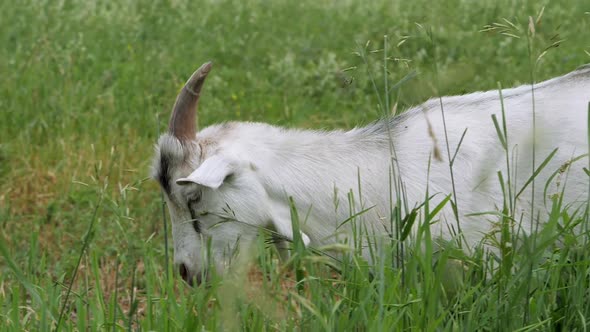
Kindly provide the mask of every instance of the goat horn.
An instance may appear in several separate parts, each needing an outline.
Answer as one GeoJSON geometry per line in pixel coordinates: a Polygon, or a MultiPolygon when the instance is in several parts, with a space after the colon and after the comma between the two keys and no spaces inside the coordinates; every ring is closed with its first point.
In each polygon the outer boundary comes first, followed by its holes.
{"type": "Polygon", "coordinates": [[[175,102],[169,124],[169,132],[181,141],[194,140],[197,130],[197,106],[202,86],[212,66],[212,62],[207,62],[200,67],[194,72],[178,95],[175,102]]]}

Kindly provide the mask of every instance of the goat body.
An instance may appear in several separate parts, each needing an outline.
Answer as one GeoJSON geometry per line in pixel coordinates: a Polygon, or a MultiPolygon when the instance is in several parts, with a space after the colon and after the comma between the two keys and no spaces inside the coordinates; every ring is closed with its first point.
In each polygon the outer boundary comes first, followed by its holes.
{"type": "Polygon", "coordinates": [[[261,123],[231,122],[210,126],[197,132],[194,118],[201,86],[212,65],[206,63],[191,77],[177,101],[170,124],[170,131],[159,139],[154,164],[154,175],[164,190],[172,219],[175,259],[187,281],[197,278],[209,258],[222,270],[226,258],[238,243],[253,243],[259,227],[271,229],[287,239],[293,239],[289,196],[299,213],[302,240],[308,245],[331,244],[352,231],[346,220],[357,213],[358,222],[375,237],[391,232],[390,214],[398,201],[404,202],[402,210],[417,207],[429,197],[432,207],[456,192],[457,217],[448,203],[438,216],[439,222],[433,224],[433,235],[448,239],[455,235],[457,218],[464,238],[471,245],[478,244],[499,217],[478,213],[501,210],[504,198],[497,173],[502,172],[505,180],[510,171],[512,190],[525,188],[515,201],[514,217],[522,222],[523,231],[531,228],[531,211],[545,211],[548,194],[564,194],[564,199],[573,209],[587,203],[588,195],[588,180],[583,170],[588,164],[587,154],[588,103],[590,99],[590,65],[565,75],[534,85],[502,90],[502,101],[498,91],[478,92],[465,95],[433,99],[394,118],[380,120],[368,126],[347,131],[320,131],[287,129],[261,123]],[[509,162],[513,164],[508,171],[505,152],[492,119],[494,113],[501,127],[505,119],[509,162]],[[533,155],[537,167],[553,152],[552,157],[535,178],[535,186],[527,182],[533,173],[533,155]],[[203,247],[211,240],[210,254],[202,255],[203,247]]]}

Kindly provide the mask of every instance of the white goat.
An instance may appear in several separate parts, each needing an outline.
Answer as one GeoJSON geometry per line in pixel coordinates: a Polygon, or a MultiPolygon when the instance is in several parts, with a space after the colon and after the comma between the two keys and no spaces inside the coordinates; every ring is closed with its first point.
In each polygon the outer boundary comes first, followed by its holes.
{"type": "MultiPolygon", "coordinates": [[[[354,212],[369,208],[361,217],[371,231],[385,234],[396,192],[391,196],[392,144],[395,149],[395,171],[403,181],[404,199],[411,208],[424,201],[427,187],[430,194],[438,194],[431,200],[436,204],[453,192],[444,127],[445,122],[451,157],[458,148],[453,164],[454,180],[459,219],[463,235],[470,245],[477,244],[493,225],[493,217],[468,215],[475,212],[496,211],[502,206],[503,196],[497,175],[498,170],[507,175],[505,154],[490,115],[495,114],[502,125],[501,103],[498,91],[478,92],[461,96],[435,98],[398,116],[348,131],[318,131],[287,129],[261,123],[227,122],[196,131],[197,105],[203,83],[212,66],[207,62],[193,74],[177,97],[167,133],[159,138],[154,161],[153,175],[164,191],[172,222],[175,263],[183,279],[190,283],[195,279],[200,282],[210,261],[220,271],[227,264],[227,255],[240,243],[240,247],[253,243],[260,227],[271,229],[287,239],[293,239],[289,198],[293,199],[300,216],[302,237],[305,244],[318,245],[332,243],[337,227],[350,216],[349,191],[355,193],[354,212]],[[210,244],[210,255],[203,255],[203,248],[210,244]],[[238,222],[226,222],[229,215],[238,222]],[[443,123],[441,100],[445,118],[443,123]]],[[[588,178],[583,171],[588,156],[570,165],[572,158],[587,153],[587,106],[590,99],[590,66],[586,66],[566,75],[534,85],[534,99],[536,127],[536,160],[537,166],[557,147],[557,153],[535,179],[535,209],[545,209],[543,187],[554,171],[568,164],[569,179],[565,192],[565,201],[578,207],[587,201],[588,178]]],[[[519,189],[532,174],[533,99],[530,85],[502,90],[505,109],[510,156],[518,155],[518,168],[512,179],[519,189]]],[[[449,240],[452,236],[449,226],[457,221],[448,203],[439,215],[440,222],[433,224],[433,234],[449,240]]],[[[518,200],[518,217],[525,215],[523,229],[529,230],[532,190],[530,184],[518,200]]],[[[555,177],[550,188],[553,194],[561,189],[555,177]]]]}

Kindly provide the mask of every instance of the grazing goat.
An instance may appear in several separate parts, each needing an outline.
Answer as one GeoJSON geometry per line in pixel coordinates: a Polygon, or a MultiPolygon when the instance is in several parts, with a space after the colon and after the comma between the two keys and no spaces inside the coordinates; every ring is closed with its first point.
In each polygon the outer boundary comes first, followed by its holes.
{"type": "Polygon", "coordinates": [[[292,204],[302,217],[300,225],[301,237],[306,246],[334,243],[336,232],[351,234],[351,226],[341,223],[362,210],[363,227],[378,236],[389,233],[391,211],[400,197],[410,209],[425,201],[427,189],[435,205],[454,192],[457,212],[447,203],[432,226],[432,235],[451,240],[458,218],[462,235],[469,245],[475,245],[491,230],[498,217],[473,213],[501,210],[504,197],[496,172],[508,175],[506,154],[491,116],[496,113],[501,133],[505,119],[508,151],[512,163],[518,158],[518,167],[510,170],[514,188],[526,188],[516,201],[515,218],[522,221],[522,229],[528,230],[531,225],[531,206],[537,211],[547,210],[547,193],[561,193],[567,175],[569,179],[563,195],[569,206],[580,207],[588,201],[588,177],[582,170],[587,164],[587,106],[590,99],[590,69],[588,65],[566,75],[534,85],[534,103],[532,95],[533,88],[529,85],[502,90],[502,100],[498,91],[478,92],[460,96],[435,98],[396,117],[381,120],[367,126],[346,131],[320,131],[287,129],[261,123],[228,122],[197,130],[197,106],[203,84],[212,64],[206,63],[193,74],[177,97],[169,124],[169,131],[158,138],[152,176],[161,184],[171,217],[175,264],[184,280],[200,282],[208,265],[222,271],[239,242],[241,248],[254,242],[260,228],[272,230],[284,239],[293,239],[291,212],[292,204]],[[537,167],[557,148],[553,156],[536,177],[534,191],[527,181],[532,174],[533,132],[537,167]],[[506,110],[503,118],[501,99],[506,110]],[[450,158],[454,176],[451,180],[450,158]],[[561,168],[559,176],[551,176],[561,168]],[[351,192],[356,199],[349,201],[351,192]]]}

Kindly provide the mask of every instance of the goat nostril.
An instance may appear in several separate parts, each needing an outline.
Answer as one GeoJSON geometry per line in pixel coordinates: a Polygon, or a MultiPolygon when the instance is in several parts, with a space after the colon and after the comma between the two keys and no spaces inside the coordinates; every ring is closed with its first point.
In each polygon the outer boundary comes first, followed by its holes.
{"type": "Polygon", "coordinates": [[[188,271],[185,264],[181,263],[179,267],[179,271],[181,278],[187,282],[189,282],[188,271]]]}

